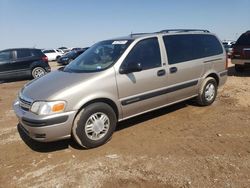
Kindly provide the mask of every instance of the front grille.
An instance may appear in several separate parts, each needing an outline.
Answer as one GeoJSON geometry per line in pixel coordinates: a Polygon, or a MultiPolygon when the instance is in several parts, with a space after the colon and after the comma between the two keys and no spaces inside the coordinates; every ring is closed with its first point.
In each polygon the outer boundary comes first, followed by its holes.
{"type": "Polygon", "coordinates": [[[32,103],[32,102],[26,100],[20,97],[19,98],[19,104],[22,109],[26,111],[29,111],[31,107],[32,103]]]}

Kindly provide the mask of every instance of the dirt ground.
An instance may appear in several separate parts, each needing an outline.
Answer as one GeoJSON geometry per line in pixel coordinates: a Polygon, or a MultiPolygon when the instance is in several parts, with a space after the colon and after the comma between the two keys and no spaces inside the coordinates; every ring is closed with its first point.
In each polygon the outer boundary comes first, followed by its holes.
{"type": "Polygon", "coordinates": [[[226,85],[220,88],[217,99],[214,104],[208,107],[198,107],[192,102],[188,101],[136,117],[119,124],[112,138],[107,144],[95,149],[86,150],[79,148],[71,139],[52,143],[39,143],[31,140],[21,131],[17,129],[17,120],[11,106],[19,90],[27,81],[20,81],[0,84],[0,188],[17,187],[116,187],[165,187],[169,188],[186,187],[234,187],[250,187],[250,71],[243,74],[236,74],[231,66],[226,85]]]}

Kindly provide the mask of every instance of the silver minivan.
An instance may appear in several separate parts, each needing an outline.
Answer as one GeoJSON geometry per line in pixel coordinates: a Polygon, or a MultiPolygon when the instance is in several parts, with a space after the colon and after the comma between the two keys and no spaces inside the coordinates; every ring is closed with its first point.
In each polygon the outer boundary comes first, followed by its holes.
{"type": "Polygon", "coordinates": [[[15,112],[19,120],[19,125],[25,133],[33,139],[45,142],[58,140],[73,137],[80,146],[88,148],[100,146],[109,140],[116,127],[117,122],[188,99],[195,98],[199,105],[206,106],[213,103],[217,94],[217,88],[225,83],[227,78],[227,61],[225,51],[221,43],[215,35],[206,30],[191,30],[182,29],[178,30],[164,30],[159,32],[134,34],[124,37],[98,42],[64,68],[50,73],[25,85],[21,90],[13,106],[15,112]]]}

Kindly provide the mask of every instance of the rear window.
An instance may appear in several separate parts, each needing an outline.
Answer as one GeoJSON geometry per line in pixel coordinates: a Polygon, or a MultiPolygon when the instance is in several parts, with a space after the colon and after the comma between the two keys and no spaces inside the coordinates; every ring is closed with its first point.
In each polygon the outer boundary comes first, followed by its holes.
{"type": "Polygon", "coordinates": [[[165,46],[167,51],[168,59],[169,64],[172,64],[179,63],[196,59],[203,58],[216,55],[223,53],[223,51],[222,47],[220,43],[216,37],[212,35],[194,34],[189,34],[185,35],[171,35],[165,36],[163,37],[165,46]]]}
{"type": "Polygon", "coordinates": [[[239,37],[239,38],[236,43],[236,45],[250,45],[250,32],[248,32],[243,34],[239,37]]]}

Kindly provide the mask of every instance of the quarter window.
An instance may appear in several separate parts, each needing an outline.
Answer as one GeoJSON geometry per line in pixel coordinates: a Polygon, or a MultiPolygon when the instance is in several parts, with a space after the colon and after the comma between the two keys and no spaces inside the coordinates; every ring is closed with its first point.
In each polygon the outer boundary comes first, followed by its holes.
{"type": "Polygon", "coordinates": [[[220,43],[216,37],[212,35],[192,34],[188,34],[190,35],[172,35],[164,36],[163,38],[164,42],[167,52],[168,59],[168,63],[171,64],[179,63],[196,59],[203,58],[223,53],[223,51],[222,47],[220,43]]]}
{"type": "Polygon", "coordinates": [[[128,55],[124,61],[122,66],[129,66],[130,63],[141,63],[143,71],[144,70],[162,66],[161,65],[161,59],[160,50],[157,38],[149,38],[151,39],[146,39],[141,41],[137,43],[128,55]]]}

